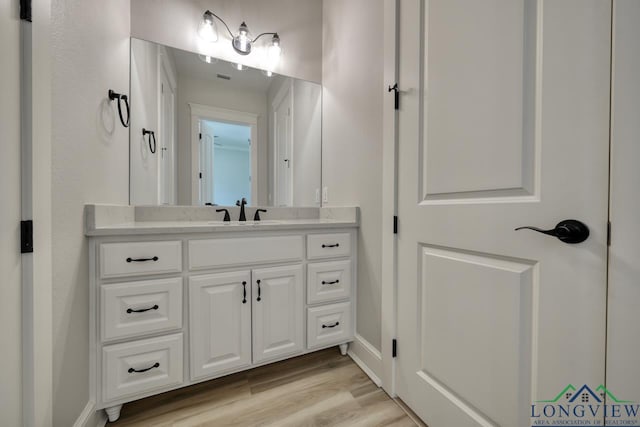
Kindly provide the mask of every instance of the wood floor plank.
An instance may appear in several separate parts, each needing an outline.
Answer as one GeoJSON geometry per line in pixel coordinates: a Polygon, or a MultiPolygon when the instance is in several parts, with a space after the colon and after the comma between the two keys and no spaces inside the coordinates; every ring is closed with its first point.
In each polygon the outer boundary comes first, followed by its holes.
{"type": "Polygon", "coordinates": [[[224,427],[228,426],[257,427],[380,426],[408,427],[416,425],[406,414],[382,389],[378,388],[350,358],[341,356],[336,347],[284,361],[144,399],[125,405],[120,421],[108,425],[116,427],[224,427]]]}

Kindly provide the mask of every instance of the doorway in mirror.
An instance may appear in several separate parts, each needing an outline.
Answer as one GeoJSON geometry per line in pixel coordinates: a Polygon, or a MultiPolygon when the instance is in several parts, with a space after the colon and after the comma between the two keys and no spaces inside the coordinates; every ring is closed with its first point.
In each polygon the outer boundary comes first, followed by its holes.
{"type": "Polygon", "coordinates": [[[200,204],[210,203],[214,205],[229,206],[234,204],[236,200],[244,198],[251,204],[251,125],[231,123],[203,119],[199,121],[200,157],[201,178],[200,183],[200,204]]]}
{"type": "Polygon", "coordinates": [[[320,206],[322,149],[321,142],[322,88],[320,84],[265,71],[198,52],[189,52],[147,41],[133,38],[131,42],[130,98],[131,108],[130,140],[130,205],[197,205],[214,204],[227,206],[244,197],[252,207],[306,207],[320,206]],[[234,130],[243,129],[242,137],[234,134],[235,143],[222,140],[234,130]],[[153,132],[157,139],[157,145],[148,139],[143,130],[153,132]]]}

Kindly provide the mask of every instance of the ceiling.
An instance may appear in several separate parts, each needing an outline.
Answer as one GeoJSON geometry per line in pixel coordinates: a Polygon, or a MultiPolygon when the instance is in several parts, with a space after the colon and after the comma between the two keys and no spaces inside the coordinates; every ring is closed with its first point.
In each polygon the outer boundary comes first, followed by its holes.
{"type": "Polygon", "coordinates": [[[248,148],[251,135],[251,130],[250,126],[203,120],[203,124],[209,133],[213,133],[214,137],[215,145],[232,148],[248,148]]]}
{"type": "Polygon", "coordinates": [[[221,60],[210,64],[203,61],[198,54],[173,48],[168,48],[172,53],[176,63],[177,71],[180,76],[185,76],[202,80],[207,80],[218,84],[225,85],[231,89],[236,89],[257,91],[266,93],[271,83],[273,77],[266,76],[263,71],[251,68],[241,71],[234,68],[232,63],[221,60]],[[230,80],[221,79],[216,75],[221,74],[230,77],[230,80]]]}

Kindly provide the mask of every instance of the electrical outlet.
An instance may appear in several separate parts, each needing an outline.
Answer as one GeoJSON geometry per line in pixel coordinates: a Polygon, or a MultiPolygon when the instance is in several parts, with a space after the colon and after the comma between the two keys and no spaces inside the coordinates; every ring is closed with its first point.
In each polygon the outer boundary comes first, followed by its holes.
{"type": "Polygon", "coordinates": [[[318,187],[315,191],[315,203],[320,203],[320,190],[318,187]]]}
{"type": "Polygon", "coordinates": [[[322,195],[323,203],[328,203],[329,199],[328,198],[328,187],[323,187],[322,195]]]}

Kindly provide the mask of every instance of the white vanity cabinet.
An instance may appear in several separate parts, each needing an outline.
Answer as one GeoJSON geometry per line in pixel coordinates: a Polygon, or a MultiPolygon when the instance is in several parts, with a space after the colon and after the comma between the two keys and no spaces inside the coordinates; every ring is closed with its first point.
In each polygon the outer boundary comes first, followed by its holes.
{"type": "Polygon", "coordinates": [[[293,266],[273,267],[253,270],[253,361],[257,363],[299,353],[303,350],[304,345],[303,340],[303,313],[304,309],[302,264],[293,266]]]}
{"type": "Polygon", "coordinates": [[[224,231],[188,233],[181,230],[163,233],[159,230],[147,235],[130,233],[90,237],[91,305],[91,390],[98,409],[105,409],[111,422],[118,418],[123,403],[335,345],[339,345],[344,355],[354,335],[355,324],[356,244],[357,228],[270,229],[235,231],[230,227],[224,231]]]}
{"type": "Polygon", "coordinates": [[[251,292],[251,275],[249,271],[218,273],[190,277],[189,283],[190,376],[193,381],[251,365],[251,292]]]}

